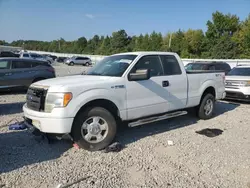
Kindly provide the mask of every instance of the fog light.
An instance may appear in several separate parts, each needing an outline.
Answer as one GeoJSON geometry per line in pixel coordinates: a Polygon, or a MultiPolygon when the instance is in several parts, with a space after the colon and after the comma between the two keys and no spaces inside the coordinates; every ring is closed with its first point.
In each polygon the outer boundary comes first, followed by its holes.
{"type": "Polygon", "coordinates": [[[36,120],[32,120],[32,125],[39,129],[40,129],[40,121],[36,120]]]}

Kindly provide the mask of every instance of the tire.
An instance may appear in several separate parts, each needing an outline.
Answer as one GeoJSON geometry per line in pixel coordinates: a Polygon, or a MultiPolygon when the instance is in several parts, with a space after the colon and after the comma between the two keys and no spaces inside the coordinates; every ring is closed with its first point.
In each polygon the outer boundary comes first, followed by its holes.
{"type": "Polygon", "coordinates": [[[93,107],[89,108],[84,111],[79,112],[77,116],[75,118],[72,129],[71,134],[73,138],[74,142],[76,142],[80,148],[85,149],[89,151],[97,151],[103,149],[109,145],[114,139],[116,135],[117,128],[117,124],[115,119],[113,115],[107,110],[105,108],[99,107],[93,107]],[[94,127],[90,125],[90,124],[95,121],[98,122],[97,125],[101,125],[103,127],[97,126],[94,127]],[[100,133],[103,137],[100,140],[99,142],[98,139],[95,135],[99,135],[100,137],[100,133]],[[104,130],[104,126],[105,128],[107,130],[104,130]],[[99,122],[98,120],[97,118],[99,118],[99,122]],[[106,121],[106,126],[105,124],[106,121]]]}
{"type": "Polygon", "coordinates": [[[85,65],[85,66],[89,66],[90,65],[88,61],[85,65]]]}
{"type": "Polygon", "coordinates": [[[70,66],[74,66],[74,62],[70,62],[69,64],[70,66]]]}
{"type": "Polygon", "coordinates": [[[213,95],[209,93],[205,94],[201,100],[200,105],[196,108],[197,116],[201,119],[206,120],[212,118],[215,104],[215,99],[214,95],[213,95]],[[209,105],[210,107],[210,108],[208,107],[209,105]]]}

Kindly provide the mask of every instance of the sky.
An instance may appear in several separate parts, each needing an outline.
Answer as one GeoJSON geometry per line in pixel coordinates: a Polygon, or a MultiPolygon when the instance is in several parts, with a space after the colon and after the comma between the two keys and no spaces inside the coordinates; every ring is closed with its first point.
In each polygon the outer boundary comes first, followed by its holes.
{"type": "Polygon", "coordinates": [[[250,0],[0,0],[0,39],[9,42],[20,39],[25,40],[40,40],[47,41],[56,40],[62,38],[66,40],[75,40],[83,36],[88,39],[96,35],[110,35],[116,30],[125,29],[130,36],[148,33],[153,31],[160,32],[164,34],[181,29],[185,30],[190,29],[201,29],[206,30],[206,22],[212,18],[212,13],[216,11],[227,13],[236,14],[242,20],[246,19],[250,11],[250,0]]]}

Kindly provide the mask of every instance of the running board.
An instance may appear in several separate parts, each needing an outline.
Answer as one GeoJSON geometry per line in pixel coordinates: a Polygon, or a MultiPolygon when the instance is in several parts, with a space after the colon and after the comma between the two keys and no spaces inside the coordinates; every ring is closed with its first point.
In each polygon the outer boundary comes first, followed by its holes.
{"type": "Polygon", "coordinates": [[[133,127],[141,125],[150,123],[159,121],[171,118],[180,116],[188,114],[187,113],[187,111],[177,111],[179,112],[168,113],[164,115],[151,117],[149,118],[141,119],[137,121],[129,123],[128,126],[129,127],[133,127]]]}

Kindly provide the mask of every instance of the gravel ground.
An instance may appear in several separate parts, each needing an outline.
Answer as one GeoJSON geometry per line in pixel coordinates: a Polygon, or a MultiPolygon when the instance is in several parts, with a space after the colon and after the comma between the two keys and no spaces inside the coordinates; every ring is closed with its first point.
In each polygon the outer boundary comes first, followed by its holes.
{"type": "MultiPolygon", "coordinates": [[[[121,152],[116,153],[90,152],[74,148],[70,142],[66,140],[62,141],[57,141],[52,144],[49,144],[42,140],[36,139],[27,131],[8,131],[8,128],[3,126],[13,119],[21,120],[22,114],[22,108],[25,98],[25,94],[11,94],[0,95],[0,186],[7,187],[30,188],[44,188],[42,187],[54,188],[59,184],[67,184],[83,178],[80,182],[73,185],[72,188],[83,187],[94,187],[98,188],[103,187],[134,187],[193,187],[248,188],[250,187],[250,115],[250,110],[249,106],[244,104],[236,105],[223,102],[217,102],[214,118],[206,121],[196,119],[193,115],[189,115],[169,120],[128,129],[126,129],[118,135],[117,140],[126,146],[121,152]],[[222,134],[212,138],[198,134],[195,132],[205,128],[215,128],[223,130],[222,134]],[[168,145],[169,140],[173,141],[173,146],[168,145]]],[[[56,68],[62,75],[79,73],[79,67],[67,67],[59,66],[56,68]]]]}

